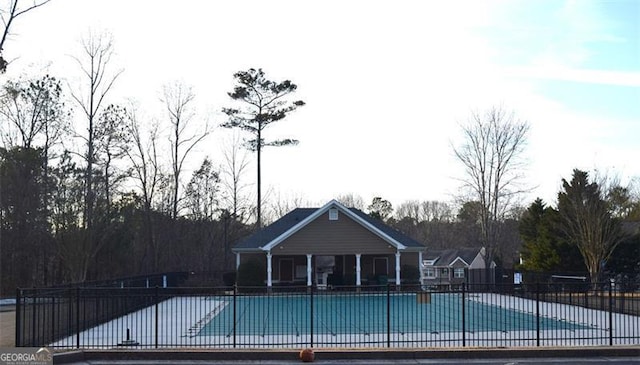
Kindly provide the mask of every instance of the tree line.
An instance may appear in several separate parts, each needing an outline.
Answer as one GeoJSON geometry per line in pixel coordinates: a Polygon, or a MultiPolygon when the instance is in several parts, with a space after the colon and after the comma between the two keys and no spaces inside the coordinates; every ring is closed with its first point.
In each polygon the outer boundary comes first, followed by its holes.
{"type": "Polygon", "coordinates": [[[0,234],[2,293],[10,293],[17,287],[38,286],[171,271],[220,271],[234,269],[230,250],[231,244],[254,228],[260,213],[253,201],[245,175],[249,162],[245,150],[258,151],[258,179],[260,164],[260,151],[263,147],[293,144],[294,140],[265,142],[264,129],[305,103],[301,101],[289,102],[286,97],[298,87],[290,81],[275,82],[268,79],[259,68],[234,74],[236,84],[229,93],[231,106],[223,109],[229,120],[221,126],[247,131],[256,138],[245,139],[238,133],[225,145],[221,162],[204,158],[187,177],[187,167],[196,164],[194,149],[209,137],[212,128],[195,108],[195,94],[190,86],[180,82],[166,84],[160,92],[164,112],[162,118],[148,118],[136,102],[112,103],[111,96],[124,70],[112,66],[113,40],[107,33],[90,33],[81,40],[80,52],[74,56],[81,79],[73,85],[49,74],[4,81],[0,94],[0,185],[1,221],[0,234]]]}
{"type": "MultiPolygon", "coordinates": [[[[195,160],[194,149],[208,138],[213,128],[195,108],[196,95],[190,86],[179,82],[165,84],[161,91],[162,118],[149,118],[136,102],[113,103],[111,96],[124,70],[112,65],[113,41],[108,34],[90,33],[81,42],[80,50],[74,57],[81,80],[73,85],[49,74],[4,81],[0,94],[0,234],[2,293],[11,293],[15,287],[38,286],[173,271],[218,272],[235,269],[230,247],[239,239],[297,207],[315,205],[303,199],[263,198],[260,179],[262,148],[296,145],[297,139],[266,140],[265,129],[305,104],[302,100],[290,100],[297,87],[291,80],[271,81],[260,68],[236,72],[228,106],[221,109],[228,119],[220,126],[239,130],[250,138],[237,135],[224,147],[222,161],[195,160]],[[245,150],[257,153],[256,196],[246,178],[249,161],[245,150]],[[199,166],[188,175],[187,165],[199,166]]],[[[498,106],[474,113],[461,128],[464,142],[451,148],[466,172],[459,180],[461,194],[455,202],[407,201],[396,206],[379,196],[368,205],[357,195],[347,194],[337,198],[347,206],[359,208],[432,248],[485,247],[489,259],[511,268],[522,258],[521,269],[544,271],[573,269],[588,272],[594,280],[605,270],[640,272],[637,223],[640,219],[640,192],[613,182],[591,180],[588,173],[575,169],[572,179],[564,182],[554,207],[538,199],[525,209],[518,199],[526,191],[522,155],[530,125],[498,106]]],[[[0,58],[12,19],[43,4],[21,10],[13,0],[0,49],[0,58]]],[[[2,58],[2,71],[8,66],[2,58]]]]}

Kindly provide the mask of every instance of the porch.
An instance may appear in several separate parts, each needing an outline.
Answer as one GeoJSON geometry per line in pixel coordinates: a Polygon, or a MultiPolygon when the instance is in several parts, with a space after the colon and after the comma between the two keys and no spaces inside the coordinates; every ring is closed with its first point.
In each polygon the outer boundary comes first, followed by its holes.
{"type": "Polygon", "coordinates": [[[411,252],[401,253],[397,252],[393,254],[384,253],[376,254],[345,254],[331,255],[297,254],[275,255],[270,253],[262,254],[237,254],[236,259],[237,268],[242,262],[254,259],[265,260],[266,268],[266,276],[265,283],[267,287],[278,286],[314,285],[321,289],[339,286],[367,286],[392,284],[401,285],[403,279],[401,273],[403,264],[419,267],[421,253],[411,252]]]}

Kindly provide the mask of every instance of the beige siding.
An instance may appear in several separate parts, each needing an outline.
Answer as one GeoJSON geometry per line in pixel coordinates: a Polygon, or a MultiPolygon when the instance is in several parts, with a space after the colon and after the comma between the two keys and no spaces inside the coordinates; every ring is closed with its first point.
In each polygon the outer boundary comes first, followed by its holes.
{"type": "Polygon", "coordinates": [[[328,211],[272,249],[274,255],[308,254],[321,255],[342,255],[359,253],[364,254],[384,254],[395,253],[396,249],[391,245],[341,212],[337,221],[329,221],[328,211]]]}

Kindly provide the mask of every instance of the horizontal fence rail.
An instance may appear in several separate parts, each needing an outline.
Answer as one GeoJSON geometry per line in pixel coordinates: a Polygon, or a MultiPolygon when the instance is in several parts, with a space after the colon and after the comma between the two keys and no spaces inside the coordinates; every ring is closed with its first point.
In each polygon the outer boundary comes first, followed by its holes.
{"type": "Polygon", "coordinates": [[[370,347],[452,347],[625,345],[640,344],[640,292],[618,292],[610,283],[591,287],[564,285],[560,288],[537,284],[525,284],[507,287],[465,284],[454,288],[387,285],[383,286],[318,288],[313,286],[291,287],[143,288],[72,288],[18,289],[16,312],[16,346],[66,348],[166,348],[189,347],[232,348],[370,347]]]}

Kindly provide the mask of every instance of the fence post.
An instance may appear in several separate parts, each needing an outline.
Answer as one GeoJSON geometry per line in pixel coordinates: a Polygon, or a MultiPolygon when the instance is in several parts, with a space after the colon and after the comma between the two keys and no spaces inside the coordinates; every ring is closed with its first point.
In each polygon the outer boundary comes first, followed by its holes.
{"type": "Polygon", "coordinates": [[[466,294],[466,283],[462,283],[462,299],[461,306],[462,328],[462,346],[465,347],[466,345],[466,323],[465,302],[466,294]]]}
{"type": "Polygon", "coordinates": [[[22,291],[19,287],[16,290],[16,302],[15,325],[15,346],[20,348],[22,344],[21,341],[21,332],[22,322],[21,317],[22,307],[21,309],[22,303],[22,291]]]}
{"type": "Polygon", "coordinates": [[[237,314],[237,301],[236,303],[237,297],[237,283],[234,283],[233,290],[233,342],[233,348],[236,348],[236,334],[237,314]]]}
{"type": "Polygon", "coordinates": [[[314,334],[314,322],[313,318],[314,314],[314,287],[312,284],[310,287],[310,347],[313,348],[314,344],[313,336],[314,334]]]}
{"type": "Polygon", "coordinates": [[[613,299],[612,280],[610,280],[609,283],[609,336],[609,345],[613,347],[613,299]]]}
{"type": "Polygon", "coordinates": [[[536,281],[536,346],[540,347],[540,294],[540,286],[538,281],[536,281]]]}
{"type": "Polygon", "coordinates": [[[76,290],[76,333],[76,346],[79,350],[80,346],[80,291],[81,291],[80,287],[77,287],[76,290]]]}
{"type": "Polygon", "coordinates": [[[51,321],[51,340],[46,343],[50,343],[54,341],[56,337],[55,335],[56,323],[56,315],[55,317],[56,309],[56,298],[57,297],[52,294],[51,301],[51,317],[50,315],[51,321]]]}
{"type": "Polygon", "coordinates": [[[388,282],[387,284],[386,298],[387,300],[387,347],[391,347],[391,343],[390,338],[391,334],[390,325],[390,317],[391,319],[390,310],[390,285],[388,282]]]}
{"type": "Polygon", "coordinates": [[[157,350],[159,341],[158,342],[159,336],[159,288],[156,284],[154,295],[155,309],[155,347],[157,350]]]}
{"type": "Polygon", "coordinates": [[[37,303],[40,301],[36,297],[35,290],[33,294],[33,301],[31,305],[31,333],[29,346],[33,346],[34,347],[38,345],[39,343],[37,339],[38,339],[36,325],[36,321],[37,303]]]}

